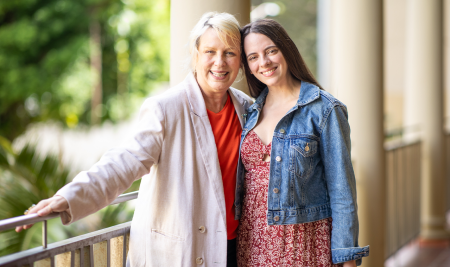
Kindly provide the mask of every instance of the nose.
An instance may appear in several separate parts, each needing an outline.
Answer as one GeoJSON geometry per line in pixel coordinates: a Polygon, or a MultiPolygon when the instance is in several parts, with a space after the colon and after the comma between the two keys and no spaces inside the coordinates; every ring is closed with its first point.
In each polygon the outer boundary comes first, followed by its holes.
{"type": "Polygon", "coordinates": [[[217,66],[224,66],[226,63],[223,56],[221,55],[217,55],[215,59],[214,64],[217,66]]]}
{"type": "Polygon", "coordinates": [[[261,57],[261,59],[260,63],[261,67],[264,67],[271,64],[271,61],[269,57],[267,56],[263,56],[265,57],[261,57]]]}

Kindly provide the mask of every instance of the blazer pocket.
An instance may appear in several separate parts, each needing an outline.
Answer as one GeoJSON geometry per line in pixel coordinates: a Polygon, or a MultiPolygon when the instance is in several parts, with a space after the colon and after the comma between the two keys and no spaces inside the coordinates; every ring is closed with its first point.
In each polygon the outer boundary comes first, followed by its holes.
{"type": "Polygon", "coordinates": [[[167,232],[156,229],[153,229],[151,230],[153,234],[167,238],[172,240],[179,241],[185,241],[185,239],[179,236],[173,234],[167,233],[167,232]]]}

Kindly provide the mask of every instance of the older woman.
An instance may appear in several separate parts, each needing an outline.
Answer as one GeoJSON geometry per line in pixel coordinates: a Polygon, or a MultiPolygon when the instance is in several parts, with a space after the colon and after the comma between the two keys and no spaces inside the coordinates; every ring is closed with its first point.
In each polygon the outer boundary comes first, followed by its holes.
{"type": "Polygon", "coordinates": [[[73,181],[58,191],[54,197],[40,202],[30,212],[43,216],[53,212],[61,212],[63,224],[70,224],[106,206],[135,181],[150,172],[142,181],[130,232],[130,250],[126,266],[191,266],[204,264],[208,266],[236,266],[235,243],[237,226],[233,206],[236,182],[236,172],[238,157],[238,149],[243,122],[241,115],[251,103],[251,99],[243,93],[230,87],[236,78],[241,67],[240,30],[238,22],[232,15],[224,13],[207,13],[198,22],[191,33],[190,48],[192,71],[183,82],[161,95],[146,100],[141,109],[138,128],[133,138],[126,147],[110,150],[88,171],[78,174],[73,181]]]}

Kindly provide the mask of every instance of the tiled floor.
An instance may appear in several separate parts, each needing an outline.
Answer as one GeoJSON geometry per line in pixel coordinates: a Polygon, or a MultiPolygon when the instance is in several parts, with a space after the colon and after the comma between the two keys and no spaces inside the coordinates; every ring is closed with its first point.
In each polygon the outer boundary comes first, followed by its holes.
{"type": "Polygon", "coordinates": [[[446,245],[434,245],[420,246],[418,240],[409,244],[403,248],[398,252],[387,260],[384,267],[450,267],[450,246],[446,245]]]}
{"type": "MultiPolygon", "coordinates": [[[[395,254],[391,257],[385,262],[385,267],[450,267],[450,239],[449,241],[432,244],[422,245],[417,240],[410,243],[401,249],[395,254]]],[[[450,230],[450,211],[447,214],[447,226],[450,230]]]]}

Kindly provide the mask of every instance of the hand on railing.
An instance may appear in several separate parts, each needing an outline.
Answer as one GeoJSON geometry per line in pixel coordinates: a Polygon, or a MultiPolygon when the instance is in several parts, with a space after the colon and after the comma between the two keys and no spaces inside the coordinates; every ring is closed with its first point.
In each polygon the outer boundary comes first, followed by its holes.
{"type": "MultiPolygon", "coordinates": [[[[66,211],[69,207],[67,200],[63,197],[58,195],[54,196],[54,197],[40,201],[37,205],[28,210],[27,215],[31,214],[36,213],[41,217],[48,215],[54,212],[61,212],[66,211]]],[[[29,225],[17,226],[15,230],[18,232],[22,231],[24,229],[28,229],[30,228],[34,225],[32,224],[29,225]]]]}

